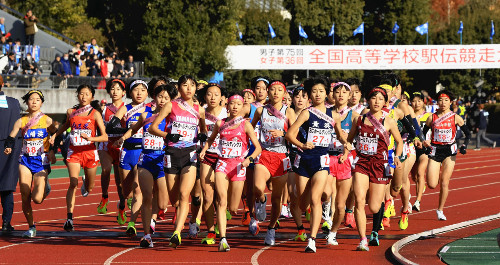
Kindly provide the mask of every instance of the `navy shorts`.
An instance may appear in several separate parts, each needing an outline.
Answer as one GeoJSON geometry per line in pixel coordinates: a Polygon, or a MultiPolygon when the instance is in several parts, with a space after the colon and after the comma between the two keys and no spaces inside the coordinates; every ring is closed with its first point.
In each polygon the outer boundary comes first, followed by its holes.
{"type": "Polygon", "coordinates": [[[312,178],[315,173],[325,170],[330,175],[330,158],[328,154],[320,155],[304,155],[300,153],[297,153],[293,165],[293,171],[297,174],[308,178],[312,178]]]}
{"type": "Polygon", "coordinates": [[[120,165],[119,163],[120,168],[127,170],[132,170],[137,164],[139,160],[139,157],[142,151],[142,149],[134,149],[128,150],[130,149],[123,148],[120,153],[120,165]]]}
{"type": "Polygon", "coordinates": [[[163,177],[165,176],[164,169],[164,152],[162,151],[152,151],[154,152],[145,153],[141,153],[137,164],[138,168],[142,168],[147,170],[153,175],[154,179],[158,179],[163,177]]]}
{"type": "Polygon", "coordinates": [[[20,164],[25,166],[30,170],[33,175],[41,171],[46,170],[48,175],[51,171],[50,164],[48,158],[48,154],[45,153],[39,156],[35,156],[21,155],[19,158],[19,162],[20,164]]]}

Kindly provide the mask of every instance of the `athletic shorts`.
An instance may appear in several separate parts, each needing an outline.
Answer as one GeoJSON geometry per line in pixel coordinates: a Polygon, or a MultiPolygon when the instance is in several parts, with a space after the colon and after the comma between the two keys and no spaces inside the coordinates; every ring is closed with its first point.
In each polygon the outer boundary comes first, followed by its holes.
{"type": "Polygon", "coordinates": [[[83,168],[94,168],[98,166],[99,158],[97,150],[93,144],[91,145],[80,147],[76,147],[76,148],[70,145],[68,149],[68,155],[67,162],[70,163],[76,163],[80,164],[83,168]]]}
{"type": "Polygon", "coordinates": [[[137,164],[139,160],[139,157],[142,151],[142,149],[129,149],[123,148],[120,153],[120,160],[119,167],[126,170],[132,170],[137,164]]]}
{"type": "Polygon", "coordinates": [[[417,161],[419,159],[421,155],[426,155],[425,151],[425,147],[421,148],[422,149],[417,148],[415,149],[416,153],[416,157],[417,161]]]}
{"type": "Polygon", "coordinates": [[[312,178],[315,173],[325,170],[330,175],[330,157],[328,154],[320,155],[304,155],[299,152],[296,156],[293,166],[293,171],[297,174],[308,178],[312,178]]]}
{"type": "Polygon", "coordinates": [[[163,164],[164,164],[164,152],[162,151],[152,151],[154,152],[145,153],[141,153],[137,164],[138,168],[142,168],[147,170],[153,175],[154,179],[158,179],[163,177],[165,176],[163,164]]]}
{"type": "MultiPolygon", "coordinates": [[[[394,163],[394,151],[395,150],[392,149],[388,150],[388,162],[390,167],[392,168],[396,168],[395,164],[394,163]]],[[[401,159],[400,161],[402,162],[401,159]]]]}
{"type": "Polygon", "coordinates": [[[211,167],[211,168],[215,170],[219,156],[218,154],[209,152],[207,152],[206,151],[205,156],[202,162],[202,163],[207,165],[211,167]]]}
{"type": "Polygon", "coordinates": [[[431,153],[429,154],[429,158],[437,162],[443,162],[447,157],[456,156],[457,152],[457,146],[455,142],[454,144],[446,145],[439,145],[431,144],[431,153]]]}
{"type": "Polygon", "coordinates": [[[279,153],[263,150],[259,156],[257,164],[262,165],[267,168],[270,173],[271,177],[279,177],[285,175],[291,168],[291,164],[290,160],[285,153],[279,153]]]}
{"type": "Polygon", "coordinates": [[[342,155],[334,156],[330,155],[330,174],[338,180],[343,180],[348,179],[352,177],[351,172],[351,166],[353,162],[353,152],[350,152],[346,160],[341,164],[339,164],[339,160],[342,155]]]}
{"type": "Polygon", "coordinates": [[[106,152],[111,156],[113,165],[119,165],[120,161],[120,149],[116,147],[113,146],[114,142],[102,142],[98,144],[98,146],[97,150],[106,152]]]}
{"type": "Polygon", "coordinates": [[[181,149],[173,147],[168,147],[165,149],[164,170],[166,174],[173,174],[180,175],[183,168],[192,166],[196,167],[197,161],[196,146],[181,149]]]}
{"type": "Polygon", "coordinates": [[[355,167],[352,173],[359,173],[369,176],[369,183],[382,184],[388,184],[392,178],[392,176],[390,173],[390,167],[388,163],[379,162],[377,161],[373,161],[362,158],[363,159],[357,159],[355,167]]]}
{"type": "Polygon", "coordinates": [[[216,173],[219,172],[226,174],[227,177],[229,181],[245,181],[246,179],[246,167],[244,167],[240,164],[245,160],[232,158],[232,159],[223,158],[219,158],[217,164],[215,171],[216,173]]]}
{"type": "Polygon", "coordinates": [[[30,156],[21,154],[19,158],[19,162],[20,164],[25,166],[30,170],[32,175],[33,175],[41,171],[46,170],[48,174],[52,171],[51,170],[48,155],[49,154],[45,153],[39,156],[30,156]]]}

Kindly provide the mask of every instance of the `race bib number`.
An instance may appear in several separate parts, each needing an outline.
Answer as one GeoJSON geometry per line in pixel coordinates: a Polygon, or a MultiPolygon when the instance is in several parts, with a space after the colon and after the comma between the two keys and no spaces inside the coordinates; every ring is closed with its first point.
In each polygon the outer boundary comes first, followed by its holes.
{"type": "Polygon", "coordinates": [[[223,161],[219,160],[218,161],[216,167],[216,171],[219,172],[225,172],[225,169],[227,165],[227,163],[223,161]]]}
{"type": "Polygon", "coordinates": [[[301,159],[300,155],[297,154],[294,162],[294,166],[295,168],[299,168],[300,164],[300,159],[301,159]]]}
{"type": "MultiPolygon", "coordinates": [[[[218,134],[212,144],[207,151],[213,153],[217,153],[220,151],[218,150],[220,139],[220,135],[218,134]]],[[[208,135],[208,139],[211,135],[211,133],[213,133],[214,124],[210,125],[208,125],[207,127],[208,135]]]]}
{"type": "Polygon", "coordinates": [[[162,137],[160,137],[152,135],[148,132],[147,131],[144,135],[144,136],[142,139],[143,148],[146,150],[162,150],[164,146],[164,141],[162,137]]]}
{"type": "Polygon", "coordinates": [[[455,144],[457,143],[453,144],[450,146],[451,150],[451,154],[456,154],[457,152],[457,144],[455,144]]]}
{"type": "MultiPolygon", "coordinates": [[[[130,137],[134,138],[143,138],[143,127],[141,127],[135,134],[130,137]]],[[[128,126],[129,129],[134,126],[137,122],[130,122],[129,121],[128,126]]]]}
{"type": "Polygon", "coordinates": [[[284,138],[283,136],[273,137],[271,133],[268,131],[264,131],[262,135],[263,141],[266,145],[281,145],[283,142],[284,138]]]}
{"type": "Polygon", "coordinates": [[[24,141],[23,148],[24,153],[28,155],[29,156],[39,156],[43,154],[44,152],[43,144],[43,140],[41,138],[40,140],[30,141],[24,141]]]}
{"type": "Polygon", "coordinates": [[[93,143],[89,141],[82,138],[82,134],[86,134],[87,136],[91,136],[92,133],[91,130],[80,129],[76,129],[71,131],[71,144],[74,146],[80,146],[89,145],[93,143]]]}
{"type": "Polygon", "coordinates": [[[170,155],[164,155],[164,157],[163,164],[164,168],[171,168],[171,159],[170,155]]]}
{"type": "Polygon", "coordinates": [[[332,139],[331,130],[329,129],[319,129],[310,127],[308,132],[307,141],[307,142],[311,142],[315,145],[313,146],[324,147],[329,147],[330,143],[332,139]]]}
{"type": "Polygon", "coordinates": [[[181,136],[180,141],[188,142],[192,142],[196,136],[196,133],[197,125],[184,123],[175,121],[172,124],[172,129],[171,133],[174,134],[180,134],[181,136]]]}
{"type": "Polygon", "coordinates": [[[287,157],[283,159],[283,169],[285,172],[291,169],[291,164],[290,159],[291,158],[287,157]]]}
{"type": "Polygon", "coordinates": [[[260,136],[260,126],[262,125],[258,124],[255,126],[254,132],[255,130],[255,135],[257,139],[261,139],[259,138],[260,136]]]}
{"type": "Polygon", "coordinates": [[[138,165],[142,165],[143,163],[144,154],[142,152],[139,157],[138,164],[138,165]]]}
{"type": "Polygon", "coordinates": [[[453,141],[452,138],[452,130],[451,128],[447,129],[439,129],[435,128],[434,131],[434,136],[433,140],[436,142],[448,143],[453,141]]]}
{"type": "Polygon", "coordinates": [[[431,156],[435,156],[436,152],[436,147],[434,146],[429,147],[431,148],[431,151],[429,155],[431,156]]]}
{"type": "Polygon", "coordinates": [[[377,138],[362,136],[360,134],[359,139],[358,145],[358,149],[362,154],[371,155],[375,155],[377,152],[378,142],[378,138],[377,138]]]}
{"type": "Polygon", "coordinates": [[[226,158],[237,158],[242,156],[242,147],[243,143],[241,142],[231,141],[221,140],[221,154],[220,152],[221,157],[226,158]]]}
{"type": "Polygon", "coordinates": [[[242,166],[241,162],[240,164],[237,165],[237,178],[239,179],[246,178],[246,167],[242,166]]]}
{"type": "Polygon", "coordinates": [[[321,167],[323,168],[325,167],[329,167],[330,165],[330,157],[327,153],[326,155],[322,155],[320,158],[321,167]]]}

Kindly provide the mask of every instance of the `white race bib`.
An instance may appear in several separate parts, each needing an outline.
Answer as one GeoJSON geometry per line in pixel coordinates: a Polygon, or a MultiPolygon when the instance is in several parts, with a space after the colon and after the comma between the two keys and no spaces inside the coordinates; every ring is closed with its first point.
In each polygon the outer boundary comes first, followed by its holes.
{"type": "Polygon", "coordinates": [[[273,137],[271,133],[268,131],[264,131],[262,137],[263,135],[262,139],[265,143],[267,145],[282,145],[284,138],[283,136],[275,137],[273,137]]]}
{"type": "Polygon", "coordinates": [[[375,155],[377,152],[378,142],[378,138],[376,138],[364,136],[359,135],[359,139],[358,146],[359,151],[363,154],[370,155],[375,155]]]}
{"type": "Polygon", "coordinates": [[[291,164],[290,159],[291,158],[287,157],[283,159],[283,169],[285,172],[291,169],[291,164]]]}
{"type": "Polygon", "coordinates": [[[142,139],[142,144],[144,149],[147,150],[162,150],[164,146],[164,141],[162,137],[157,136],[153,135],[148,132],[147,131],[144,135],[144,136],[142,139]]]}
{"type": "Polygon", "coordinates": [[[232,141],[221,140],[220,142],[221,146],[221,157],[226,158],[238,158],[242,156],[242,147],[243,143],[242,142],[232,141]]]}
{"type": "Polygon", "coordinates": [[[246,178],[246,167],[243,167],[241,163],[237,165],[237,178],[241,179],[242,178],[246,178]]]}
{"type": "Polygon", "coordinates": [[[308,135],[307,137],[307,142],[311,142],[315,145],[313,146],[325,147],[329,147],[330,143],[332,139],[331,129],[319,129],[317,128],[309,127],[308,135]]]}
{"type": "Polygon", "coordinates": [[[293,167],[294,166],[295,168],[299,168],[300,164],[300,157],[301,159],[300,155],[297,154],[295,159],[293,167]]]}
{"type": "Polygon", "coordinates": [[[326,155],[322,155],[320,158],[321,167],[329,167],[330,165],[330,157],[327,153],[326,155]]]}
{"type": "Polygon", "coordinates": [[[28,155],[29,156],[39,156],[43,154],[44,152],[43,139],[39,139],[41,140],[28,141],[24,140],[23,143],[23,153],[28,155]]]}
{"type": "Polygon", "coordinates": [[[81,135],[84,134],[85,134],[90,137],[92,134],[91,130],[85,129],[75,129],[71,131],[71,144],[74,146],[81,146],[93,144],[90,141],[83,139],[81,135]]]}
{"type": "MultiPolygon", "coordinates": [[[[130,137],[132,138],[143,138],[143,127],[141,127],[135,134],[130,137]]],[[[137,122],[130,122],[129,121],[128,126],[129,129],[134,126],[137,122]]]]}
{"type": "Polygon", "coordinates": [[[452,136],[452,130],[451,128],[447,129],[441,129],[435,128],[434,131],[434,136],[433,141],[437,142],[448,143],[453,141],[452,136]]]}
{"type": "Polygon", "coordinates": [[[180,141],[188,142],[192,142],[196,136],[195,134],[196,134],[197,125],[179,122],[177,121],[173,121],[172,124],[172,128],[171,133],[174,134],[180,134],[181,136],[180,141]]]}

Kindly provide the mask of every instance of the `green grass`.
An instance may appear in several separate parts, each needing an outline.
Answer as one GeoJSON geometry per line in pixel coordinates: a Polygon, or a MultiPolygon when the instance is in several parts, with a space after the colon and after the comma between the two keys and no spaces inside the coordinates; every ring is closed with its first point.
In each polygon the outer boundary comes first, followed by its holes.
{"type": "Polygon", "coordinates": [[[447,247],[450,247],[445,252],[439,252],[442,258],[447,264],[456,265],[475,264],[473,265],[500,264],[500,248],[497,242],[497,236],[500,232],[500,228],[492,230],[480,234],[457,240],[443,247],[442,251],[447,247]]]}

